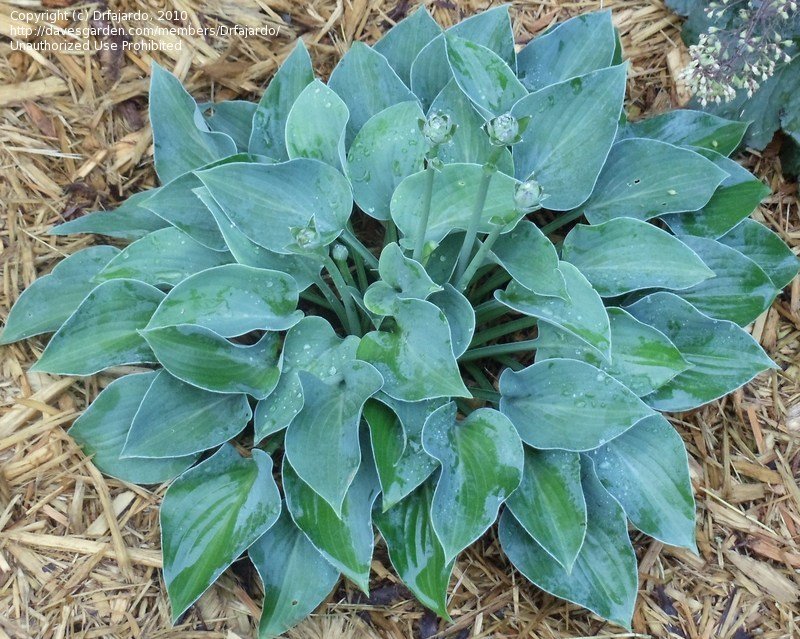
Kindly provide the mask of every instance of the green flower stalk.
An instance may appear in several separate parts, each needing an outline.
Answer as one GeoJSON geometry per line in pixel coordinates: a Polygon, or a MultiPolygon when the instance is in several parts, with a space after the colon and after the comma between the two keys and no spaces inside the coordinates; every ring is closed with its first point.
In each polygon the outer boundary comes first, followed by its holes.
{"type": "Polygon", "coordinates": [[[434,112],[422,123],[422,132],[430,147],[426,155],[425,184],[423,192],[422,211],[416,233],[416,241],[413,253],[413,258],[418,261],[422,261],[424,256],[425,236],[429,219],[438,150],[441,145],[445,144],[451,140],[456,130],[457,124],[451,122],[449,115],[439,112],[434,112]]]}

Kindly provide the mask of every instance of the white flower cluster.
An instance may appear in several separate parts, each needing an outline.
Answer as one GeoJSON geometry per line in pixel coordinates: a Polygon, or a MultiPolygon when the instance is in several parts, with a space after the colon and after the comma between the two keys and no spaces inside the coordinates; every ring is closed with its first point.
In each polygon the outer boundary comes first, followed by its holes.
{"type": "Polygon", "coordinates": [[[698,37],[698,42],[688,48],[692,60],[682,73],[682,78],[704,107],[711,102],[731,101],[739,90],[746,90],[748,97],[752,96],[762,83],[774,74],[778,65],[791,62],[793,45],[791,41],[782,39],[781,32],[788,21],[796,17],[797,3],[793,0],[719,0],[710,3],[705,11],[708,18],[717,22],[727,23],[724,28],[712,27],[698,37]]]}

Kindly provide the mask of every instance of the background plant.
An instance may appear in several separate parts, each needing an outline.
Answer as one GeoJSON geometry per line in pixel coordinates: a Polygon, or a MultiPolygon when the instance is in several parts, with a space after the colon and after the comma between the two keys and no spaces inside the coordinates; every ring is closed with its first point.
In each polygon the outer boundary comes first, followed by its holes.
{"type": "Polygon", "coordinates": [[[689,47],[691,62],[683,74],[699,106],[718,115],[751,122],[744,139],[746,146],[761,150],[771,141],[776,131],[782,130],[786,135],[781,151],[784,171],[796,175],[800,166],[800,85],[800,60],[798,56],[798,40],[800,36],[800,15],[794,0],[723,0],[716,2],[703,2],[695,0],[667,0],[667,6],[686,18],[681,35],[689,47]]]}
{"type": "Polygon", "coordinates": [[[424,11],[416,13],[371,49],[356,43],[326,84],[316,81],[302,45],[288,59],[258,105],[236,102],[197,106],[171,75],[154,67],[151,109],[160,188],[135,196],[115,212],[91,215],[58,227],[56,233],[95,232],[135,240],[125,248],[93,247],[71,256],[24,294],[8,319],[3,341],[57,331],[36,367],[49,372],[84,375],[124,363],[147,366],[110,384],[70,431],[102,470],[128,481],[155,483],[175,478],[161,508],[165,574],[176,618],[246,549],[266,585],[262,635],[277,634],[316,607],[342,573],[366,590],[375,523],[387,544],[394,567],[423,604],[446,617],[445,593],[456,555],[491,526],[501,507],[500,542],[513,563],[540,587],[628,625],[638,582],[625,519],[664,542],[693,547],[693,507],[683,444],[656,410],[684,410],[712,400],[741,385],[771,363],[740,325],[754,320],[796,271],[796,261],[775,235],[746,218],[766,189],[726,156],[740,142],[743,125],[687,111],[619,127],[626,75],[608,12],[566,22],[515,55],[507,12],[502,7],[463,22],[444,34],[424,11]],[[282,506],[271,459],[281,460],[282,506]],[[379,259],[363,245],[379,244],[379,232],[387,237],[379,259]],[[538,324],[536,341],[510,339],[538,324]],[[592,224],[575,226],[563,240],[558,230],[584,217],[592,224]],[[568,46],[588,41],[590,57],[568,46]],[[228,441],[254,450],[244,457],[228,441]]]}

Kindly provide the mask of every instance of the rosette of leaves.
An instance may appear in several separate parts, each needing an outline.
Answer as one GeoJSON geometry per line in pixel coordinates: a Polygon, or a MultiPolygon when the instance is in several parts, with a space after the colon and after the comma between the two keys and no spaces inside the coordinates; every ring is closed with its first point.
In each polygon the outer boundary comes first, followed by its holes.
{"type": "Polygon", "coordinates": [[[447,591],[456,558],[499,520],[499,542],[512,564],[536,586],[629,627],[637,590],[637,567],[627,524],[667,544],[694,548],[694,505],[684,446],[662,412],[689,410],[730,393],[773,364],[745,329],[795,275],[798,262],[778,236],[748,217],[768,189],[727,157],[744,135],[744,125],[690,110],[621,126],[627,69],[608,11],[572,18],[516,51],[507,8],[500,6],[443,30],[422,7],[371,46],[355,42],[325,84],[316,78],[301,40],[256,104],[237,101],[198,106],[171,74],[154,65],[149,102],[159,187],[135,195],[114,211],[93,213],[53,228],[53,234],[97,233],[128,243],[88,247],[68,257],[24,292],[6,320],[3,343],[55,332],[33,370],[81,377],[133,364],[137,368],[109,383],[69,431],[101,471],[130,483],[169,483],[161,508],[164,576],[176,621],[236,559],[246,553],[263,581],[262,637],[279,635],[326,599],[341,576],[367,592],[376,528],[400,578],[424,605],[447,620],[447,591]]]}
{"type": "Polygon", "coordinates": [[[765,42],[776,41],[782,43],[788,58],[777,59],[774,73],[768,76],[755,76],[759,88],[750,94],[746,88],[737,89],[734,99],[712,102],[702,109],[717,115],[750,123],[743,141],[748,147],[763,150],[779,130],[786,134],[780,150],[784,173],[796,175],[800,172],[800,59],[798,55],[800,40],[800,12],[792,9],[785,19],[770,20],[766,31],[756,18],[762,5],[774,0],[754,0],[747,3],[717,2],[716,11],[706,0],[667,0],[666,4],[672,11],[686,18],[682,28],[682,38],[687,45],[696,45],[703,34],[714,33],[716,38],[730,40],[744,38],[745,45],[733,48],[731,58],[724,61],[727,66],[735,67],[735,75],[745,78],[753,75],[751,58],[762,50],[765,42]]]}

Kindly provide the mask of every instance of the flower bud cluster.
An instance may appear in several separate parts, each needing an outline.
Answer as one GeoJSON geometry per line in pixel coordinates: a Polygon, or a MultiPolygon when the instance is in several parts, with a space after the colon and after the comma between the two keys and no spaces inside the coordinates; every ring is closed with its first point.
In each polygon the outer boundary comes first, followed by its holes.
{"type": "Polygon", "coordinates": [[[423,135],[428,141],[430,145],[436,147],[445,144],[451,140],[456,129],[456,125],[451,120],[450,116],[446,113],[438,111],[429,115],[426,120],[422,122],[421,126],[423,135]]]}
{"type": "Polygon", "coordinates": [[[520,183],[516,186],[514,198],[516,207],[521,212],[529,213],[541,207],[541,202],[544,197],[542,189],[539,183],[531,177],[525,181],[520,183]]]}

